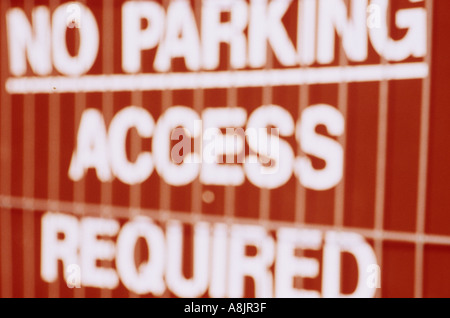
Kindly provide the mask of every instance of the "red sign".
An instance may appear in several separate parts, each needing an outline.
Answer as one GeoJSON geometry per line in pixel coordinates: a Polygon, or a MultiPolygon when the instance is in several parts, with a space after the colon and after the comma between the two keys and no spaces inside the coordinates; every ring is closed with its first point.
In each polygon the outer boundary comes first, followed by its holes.
{"type": "Polygon", "coordinates": [[[0,297],[374,297],[449,297],[450,234],[449,201],[445,193],[448,170],[448,90],[445,86],[448,75],[447,2],[427,0],[238,0],[90,1],[15,0],[1,2],[1,29],[0,196],[0,297]]]}

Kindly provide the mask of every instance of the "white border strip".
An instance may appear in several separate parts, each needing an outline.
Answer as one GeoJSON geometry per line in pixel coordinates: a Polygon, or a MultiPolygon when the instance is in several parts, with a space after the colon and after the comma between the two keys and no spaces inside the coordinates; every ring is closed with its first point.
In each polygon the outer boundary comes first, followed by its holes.
{"type": "MultiPolygon", "coordinates": [[[[108,209],[111,213],[113,217],[128,220],[130,216],[130,208],[127,206],[117,206],[97,204],[91,204],[83,202],[73,202],[10,196],[6,195],[0,195],[0,208],[6,209],[56,212],[63,213],[69,213],[78,216],[88,216],[101,217],[99,212],[103,209],[108,209]],[[77,205],[82,205],[84,209],[76,209],[77,205]]],[[[278,221],[263,222],[259,219],[245,218],[237,217],[231,220],[231,224],[257,225],[262,226],[269,230],[276,230],[282,227],[293,228],[291,227],[329,231],[341,231],[357,233],[369,239],[379,239],[383,241],[388,241],[414,243],[418,243],[418,236],[413,232],[407,232],[383,230],[378,231],[373,229],[350,227],[346,226],[342,227],[314,224],[315,225],[301,223],[278,221]]],[[[169,220],[176,220],[188,224],[194,224],[200,222],[218,223],[220,224],[227,223],[227,219],[222,215],[203,214],[198,218],[193,217],[191,213],[176,211],[137,208],[135,212],[141,215],[147,216],[165,224],[169,220]]],[[[450,236],[446,235],[440,235],[424,234],[420,241],[425,244],[429,244],[445,246],[450,246],[450,236]]]]}
{"type": "Polygon", "coordinates": [[[325,84],[347,82],[366,82],[388,80],[423,79],[429,75],[429,67],[427,63],[411,63],[384,65],[371,65],[338,67],[304,68],[273,70],[236,71],[183,73],[153,74],[119,75],[88,75],[80,77],[37,77],[9,78],[6,83],[6,91],[11,94],[50,93],[109,92],[140,91],[178,90],[189,89],[212,89],[217,88],[240,87],[290,86],[306,84],[325,84]]]}

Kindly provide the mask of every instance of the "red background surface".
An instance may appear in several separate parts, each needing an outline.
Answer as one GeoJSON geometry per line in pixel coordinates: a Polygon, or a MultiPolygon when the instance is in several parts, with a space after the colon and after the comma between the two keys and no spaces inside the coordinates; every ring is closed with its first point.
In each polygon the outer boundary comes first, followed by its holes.
{"type": "MultiPolygon", "coordinates": [[[[231,214],[238,223],[241,217],[260,220],[267,214],[270,220],[298,224],[335,226],[335,189],[321,192],[302,189],[294,177],[282,188],[270,191],[258,189],[246,181],[242,186],[234,188],[203,186],[197,181],[187,186],[176,188],[164,184],[156,173],[140,186],[128,186],[116,180],[110,183],[100,183],[92,169],[82,181],[75,183],[68,178],[67,172],[75,145],[76,133],[82,111],[87,107],[103,110],[107,126],[115,113],[129,105],[143,106],[156,120],[166,108],[176,104],[196,108],[240,105],[249,112],[266,103],[264,90],[269,90],[270,102],[287,108],[296,121],[299,117],[300,87],[249,88],[185,91],[35,95],[9,95],[4,89],[9,72],[6,47],[5,16],[8,1],[2,1],[0,34],[1,46],[1,119],[0,160],[1,228],[0,297],[72,297],[129,296],[123,285],[112,291],[87,288],[70,291],[62,280],[49,285],[40,279],[40,218],[46,210],[69,212],[62,208],[63,204],[73,202],[95,204],[92,215],[102,215],[100,205],[119,207],[135,207],[155,211],[162,209],[181,213],[222,216],[231,214]],[[212,191],[216,199],[210,204],[201,201],[201,192],[212,191]],[[298,205],[304,205],[304,220],[299,219],[298,205]],[[305,201],[298,199],[304,190],[305,201]],[[35,198],[29,203],[21,198],[35,198]],[[47,199],[57,202],[52,207],[47,199]]],[[[423,258],[423,291],[417,295],[416,262],[417,201],[422,85],[422,80],[389,81],[388,103],[387,142],[383,230],[412,235],[410,241],[384,238],[382,242],[382,268],[381,297],[450,297],[450,197],[447,192],[450,178],[450,107],[449,70],[450,43],[448,39],[450,1],[434,0],[431,78],[431,104],[426,197],[425,234],[440,238],[448,243],[425,244],[423,258]]],[[[349,83],[346,124],[344,216],[343,223],[346,229],[375,229],[375,216],[379,95],[380,83],[349,83]]],[[[103,14],[101,1],[87,0],[87,4],[97,18],[101,39],[99,58],[89,74],[106,74],[121,73],[121,1],[114,1],[113,11],[103,14]]],[[[339,84],[309,86],[308,106],[319,102],[338,106],[339,84]]],[[[129,153],[132,159],[140,149],[150,149],[151,139],[139,141],[132,133],[129,139],[129,153]]],[[[144,71],[150,72],[155,50],[143,53],[144,71]]],[[[320,278],[303,282],[308,288],[320,290],[320,278]]],[[[222,46],[221,70],[227,69],[227,47],[222,46]]],[[[13,0],[10,5],[24,8],[28,14],[31,6],[24,6],[24,1],[13,0]]],[[[184,71],[184,65],[176,60],[172,71],[184,71]]],[[[393,8],[405,6],[406,0],[393,0],[393,8]]],[[[296,19],[296,9],[285,18],[288,29],[291,18],[296,19]]],[[[371,48],[370,63],[378,63],[379,59],[371,48]]],[[[354,282],[349,278],[342,285],[350,291],[354,282]]],[[[295,150],[297,145],[293,136],[287,139],[295,150]]],[[[48,5],[49,1],[37,0],[34,5],[48,5]]],[[[191,270],[186,256],[186,275],[191,270]]],[[[392,30],[394,37],[402,34],[400,30],[392,30]]],[[[68,33],[68,43],[77,35],[68,33]]],[[[349,261],[347,270],[352,271],[354,266],[349,261]]],[[[58,1],[50,1],[53,9],[58,1]]],[[[296,32],[294,24],[288,32],[296,32]]],[[[85,215],[90,214],[87,208],[82,210],[85,215]]],[[[251,297],[251,282],[247,289],[251,297]]]]}

